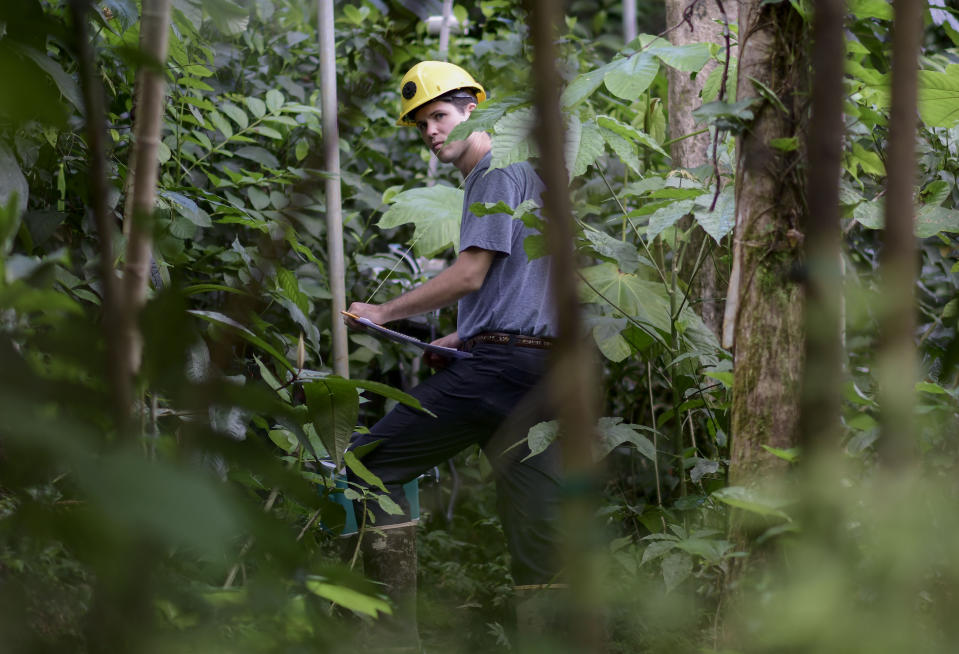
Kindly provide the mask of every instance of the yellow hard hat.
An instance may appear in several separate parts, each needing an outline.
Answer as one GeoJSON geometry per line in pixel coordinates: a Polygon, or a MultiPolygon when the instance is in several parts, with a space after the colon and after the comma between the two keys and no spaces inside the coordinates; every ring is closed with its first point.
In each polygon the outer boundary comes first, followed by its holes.
{"type": "Polygon", "coordinates": [[[396,124],[403,126],[415,126],[415,122],[411,119],[410,114],[420,107],[451,91],[459,89],[470,89],[476,93],[478,103],[486,99],[486,93],[482,86],[476,82],[470,74],[458,66],[447,62],[435,61],[423,61],[412,67],[403,78],[400,85],[401,103],[400,116],[396,124]]]}

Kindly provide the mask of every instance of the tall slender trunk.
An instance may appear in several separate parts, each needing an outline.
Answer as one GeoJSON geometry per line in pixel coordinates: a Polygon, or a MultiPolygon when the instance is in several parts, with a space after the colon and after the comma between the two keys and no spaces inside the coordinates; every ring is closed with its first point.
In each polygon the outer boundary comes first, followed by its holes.
{"type": "MultiPolygon", "coordinates": [[[[693,110],[702,105],[701,93],[709,74],[717,65],[710,61],[696,76],[668,67],[668,94],[670,149],[673,168],[693,169],[709,163],[712,137],[705,124],[696,122],[692,115],[693,110]]],[[[694,229],[686,246],[682,274],[691,284],[690,296],[699,301],[698,310],[705,324],[718,335],[722,324],[723,279],[728,273],[722,274],[715,263],[721,259],[711,238],[702,229],[694,229]],[[705,261],[698,262],[700,251],[705,261]]],[[[677,45],[701,42],[711,42],[723,47],[724,56],[735,57],[739,49],[732,47],[726,54],[724,36],[726,17],[723,5],[715,0],[703,0],[691,5],[688,0],[666,0],[666,19],[668,27],[679,26],[669,32],[670,43],[677,45]],[[687,8],[692,10],[685,23],[687,8]]],[[[689,228],[689,223],[685,222],[683,226],[689,228]]]]}
{"type": "Polygon", "coordinates": [[[134,177],[133,188],[132,215],[124,218],[128,221],[132,219],[128,233],[123,285],[123,309],[121,319],[121,343],[123,360],[129,380],[138,372],[141,363],[142,341],[137,324],[137,317],[145,301],[152,256],[152,220],[155,202],[158,171],[157,149],[161,133],[164,111],[165,77],[164,70],[170,25],[171,0],[142,0],[141,39],[144,55],[160,69],[144,65],[138,72],[139,100],[134,128],[136,155],[132,173],[134,177]]]}
{"type": "Polygon", "coordinates": [[[914,459],[915,446],[913,413],[915,400],[916,358],[914,339],[915,320],[914,290],[916,271],[916,245],[913,233],[914,212],[913,193],[917,172],[915,146],[918,60],[924,4],[910,0],[895,0],[894,7],[891,104],[888,150],[888,169],[885,220],[881,268],[883,293],[880,314],[880,347],[878,361],[881,434],[880,445],[881,458],[886,465],[900,466],[914,459]]]}
{"type": "Polygon", "coordinates": [[[572,629],[577,652],[603,652],[600,584],[590,538],[595,498],[587,491],[597,484],[597,472],[592,458],[597,404],[595,370],[582,333],[573,232],[573,219],[568,190],[568,174],[564,159],[565,128],[560,106],[561,79],[556,67],[557,53],[555,47],[557,27],[563,19],[562,5],[551,0],[528,0],[530,29],[534,50],[533,71],[535,103],[538,117],[535,132],[540,154],[539,165],[546,188],[543,211],[547,222],[546,235],[551,259],[551,283],[558,316],[558,339],[553,354],[550,387],[554,404],[559,410],[560,431],[563,436],[563,456],[568,483],[584,490],[566,501],[564,507],[567,540],[567,569],[571,587],[572,615],[575,619],[572,629]]]}
{"type": "Polygon", "coordinates": [[[343,377],[349,377],[347,331],[340,312],[346,309],[345,286],[345,262],[344,257],[338,124],[337,81],[335,52],[333,0],[319,0],[318,10],[321,51],[321,95],[325,168],[329,175],[325,182],[327,219],[327,250],[333,308],[332,316],[333,366],[335,373],[343,377]]]}
{"type": "Polygon", "coordinates": [[[812,105],[808,144],[807,212],[804,229],[806,270],[805,365],[803,376],[801,431],[803,445],[808,453],[838,449],[840,434],[840,409],[842,362],[840,311],[842,280],[841,270],[839,190],[844,127],[842,120],[845,0],[817,0],[814,5],[812,61],[813,70],[812,105]]]}
{"type": "Polygon", "coordinates": [[[789,3],[768,4],[758,0],[742,0],[739,5],[740,44],[737,100],[759,97],[751,78],[763,84],[777,95],[786,112],[771,101],[758,99],[753,109],[756,118],[737,143],[736,214],[733,248],[734,259],[724,323],[724,342],[733,335],[735,384],[733,389],[730,483],[734,485],[755,485],[784,465],[782,461],[764,450],[763,445],[786,449],[797,443],[803,342],[802,333],[802,289],[793,279],[799,252],[803,186],[796,169],[800,152],[783,153],[769,145],[773,138],[798,137],[800,143],[804,142],[804,50],[806,46],[803,21],[789,3]]]}

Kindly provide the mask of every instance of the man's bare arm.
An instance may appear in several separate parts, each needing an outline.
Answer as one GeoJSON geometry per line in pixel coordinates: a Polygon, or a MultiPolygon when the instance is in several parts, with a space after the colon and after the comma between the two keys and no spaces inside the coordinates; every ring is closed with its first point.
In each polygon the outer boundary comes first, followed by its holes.
{"type": "Polygon", "coordinates": [[[383,304],[373,304],[354,302],[349,306],[349,313],[366,318],[377,324],[384,324],[388,322],[424,313],[450,305],[466,295],[480,289],[496,253],[492,251],[471,247],[461,252],[453,263],[433,278],[398,297],[383,304]]]}

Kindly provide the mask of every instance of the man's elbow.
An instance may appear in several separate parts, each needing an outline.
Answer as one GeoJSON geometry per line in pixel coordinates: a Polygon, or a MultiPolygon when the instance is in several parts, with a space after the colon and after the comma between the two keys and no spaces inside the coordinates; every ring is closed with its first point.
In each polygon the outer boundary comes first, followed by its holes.
{"type": "Polygon", "coordinates": [[[471,293],[479,290],[485,281],[486,271],[467,271],[462,278],[462,287],[465,293],[471,293]]]}

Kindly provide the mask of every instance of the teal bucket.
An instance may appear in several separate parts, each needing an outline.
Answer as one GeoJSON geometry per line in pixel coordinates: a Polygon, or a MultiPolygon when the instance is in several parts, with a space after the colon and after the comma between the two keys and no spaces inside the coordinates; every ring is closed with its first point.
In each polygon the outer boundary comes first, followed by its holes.
{"type": "MultiPolygon", "coordinates": [[[[344,508],[346,514],[344,527],[341,535],[346,536],[354,534],[358,531],[358,525],[352,500],[348,500],[343,492],[332,492],[329,497],[344,508]]],[[[410,511],[411,520],[416,520],[420,517],[419,494],[419,477],[402,486],[410,511]]],[[[337,473],[334,477],[335,488],[344,490],[348,487],[346,477],[337,473]]]]}

